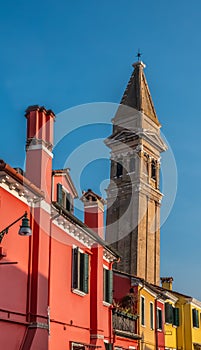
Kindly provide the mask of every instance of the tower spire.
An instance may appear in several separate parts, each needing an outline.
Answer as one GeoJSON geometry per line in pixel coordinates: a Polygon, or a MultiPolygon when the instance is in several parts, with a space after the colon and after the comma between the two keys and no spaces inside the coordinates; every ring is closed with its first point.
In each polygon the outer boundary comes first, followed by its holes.
{"type": "MultiPolygon", "coordinates": [[[[134,70],[129,81],[120,103],[134,108],[139,111],[143,112],[145,114],[159,126],[160,126],[156,112],[154,106],[150,92],[144,72],[145,65],[142,61],[138,61],[133,64],[134,70]]],[[[139,59],[141,56],[138,55],[139,59]]]]}

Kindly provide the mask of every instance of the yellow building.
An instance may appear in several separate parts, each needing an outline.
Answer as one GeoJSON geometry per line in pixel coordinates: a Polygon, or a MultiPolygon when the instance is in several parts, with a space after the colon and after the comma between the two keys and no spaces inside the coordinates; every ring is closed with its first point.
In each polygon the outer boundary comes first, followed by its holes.
{"type": "Polygon", "coordinates": [[[201,312],[201,302],[191,297],[178,293],[174,292],[178,299],[176,304],[179,308],[181,317],[181,323],[178,328],[177,335],[177,339],[178,349],[194,350],[201,350],[201,326],[200,322],[201,312]]]}
{"type": "Polygon", "coordinates": [[[176,349],[181,350],[201,350],[201,302],[189,296],[173,291],[172,290],[172,283],[173,279],[169,278],[169,281],[165,280],[164,282],[162,278],[162,284],[163,288],[168,289],[167,293],[172,296],[172,301],[175,297],[174,304],[174,308],[179,310],[178,317],[178,325],[175,329],[175,331],[171,330],[167,324],[165,324],[165,340],[166,348],[169,349],[169,344],[172,342],[173,345],[173,336],[176,330],[176,342],[177,346],[176,349]],[[172,336],[168,339],[167,333],[172,331],[172,336]]]}

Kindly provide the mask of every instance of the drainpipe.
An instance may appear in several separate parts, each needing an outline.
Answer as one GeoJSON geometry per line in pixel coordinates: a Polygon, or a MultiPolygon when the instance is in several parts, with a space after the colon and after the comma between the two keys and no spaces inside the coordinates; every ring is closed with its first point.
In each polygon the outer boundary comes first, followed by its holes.
{"type": "MultiPolygon", "coordinates": [[[[141,290],[144,288],[145,284],[143,283],[142,287],[139,288],[138,293],[138,314],[139,316],[137,322],[137,329],[140,336],[140,307],[141,303],[140,294],[141,290]]],[[[142,350],[142,341],[140,338],[138,342],[139,348],[139,350],[142,350]]]]}

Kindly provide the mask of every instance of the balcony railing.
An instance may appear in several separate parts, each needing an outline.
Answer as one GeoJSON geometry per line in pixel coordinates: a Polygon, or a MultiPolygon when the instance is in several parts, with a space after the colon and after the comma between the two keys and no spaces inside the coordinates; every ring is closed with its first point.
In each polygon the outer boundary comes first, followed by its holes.
{"type": "Polygon", "coordinates": [[[124,312],[113,309],[113,329],[119,331],[128,332],[134,334],[136,334],[137,327],[137,323],[136,321],[138,317],[137,315],[127,314],[124,312]]]}

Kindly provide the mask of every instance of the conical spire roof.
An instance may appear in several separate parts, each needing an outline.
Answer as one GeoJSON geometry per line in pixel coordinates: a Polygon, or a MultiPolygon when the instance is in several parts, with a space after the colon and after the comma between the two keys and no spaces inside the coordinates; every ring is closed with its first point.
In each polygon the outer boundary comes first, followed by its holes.
{"type": "Polygon", "coordinates": [[[120,103],[134,108],[144,113],[158,125],[160,125],[156,113],[151,96],[149,89],[144,72],[144,70],[145,66],[143,62],[139,61],[133,64],[134,70],[129,81],[126,89],[120,103]]]}

